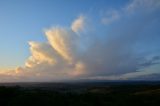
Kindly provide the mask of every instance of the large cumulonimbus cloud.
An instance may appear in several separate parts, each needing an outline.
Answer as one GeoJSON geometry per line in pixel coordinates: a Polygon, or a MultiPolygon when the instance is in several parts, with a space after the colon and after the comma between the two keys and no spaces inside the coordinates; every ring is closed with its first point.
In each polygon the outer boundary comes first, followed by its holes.
{"type": "Polygon", "coordinates": [[[70,27],[66,28],[60,27],[54,27],[45,31],[45,35],[48,41],[44,42],[35,42],[33,41],[29,42],[30,47],[31,55],[26,62],[24,67],[20,67],[14,70],[10,70],[4,76],[2,72],[0,75],[4,77],[2,81],[8,81],[12,78],[12,81],[51,81],[71,79],[125,79],[154,74],[159,74],[158,67],[160,63],[160,47],[156,45],[160,45],[160,33],[158,28],[160,28],[160,14],[156,14],[160,12],[160,2],[157,0],[152,0],[152,2],[149,0],[134,0],[123,8],[119,10],[113,10],[109,12],[105,12],[103,17],[102,18],[102,29],[95,26],[94,30],[90,30],[93,32],[83,31],[87,30],[85,26],[87,25],[86,17],[82,15],[75,20],[73,22],[70,27]],[[110,30],[105,31],[108,27],[110,24],[110,30]],[[105,13],[110,14],[109,17],[105,13]]]}

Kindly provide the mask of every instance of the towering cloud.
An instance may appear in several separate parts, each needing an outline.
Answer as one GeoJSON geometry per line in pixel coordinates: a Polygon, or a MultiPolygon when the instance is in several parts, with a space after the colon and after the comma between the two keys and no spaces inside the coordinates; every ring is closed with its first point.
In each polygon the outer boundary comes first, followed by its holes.
{"type": "Polygon", "coordinates": [[[26,62],[25,67],[20,67],[15,70],[12,70],[7,73],[5,78],[9,77],[12,79],[24,81],[50,81],[55,80],[78,79],[126,79],[138,77],[146,75],[156,74],[160,74],[159,69],[160,60],[159,56],[160,50],[159,44],[160,38],[159,34],[160,20],[160,15],[156,14],[160,12],[159,4],[160,4],[159,0],[154,0],[150,2],[145,2],[149,0],[133,0],[130,4],[119,10],[115,10],[108,12],[103,16],[101,21],[106,25],[101,25],[102,29],[95,25],[94,32],[82,34],[84,29],[87,23],[84,16],[81,16],[71,23],[71,26],[67,28],[60,27],[56,27],[46,30],[45,33],[47,40],[46,42],[29,42],[30,47],[31,55],[26,62]],[[110,30],[106,32],[107,26],[110,22],[111,23],[110,30]],[[155,71],[151,70],[154,69],[155,71]]]}
{"type": "Polygon", "coordinates": [[[75,50],[72,49],[76,49],[77,37],[75,33],[66,29],[60,28],[56,28],[46,31],[46,36],[50,44],[55,51],[65,59],[66,59],[66,60],[71,62],[73,59],[73,57],[75,50]]]}
{"type": "Polygon", "coordinates": [[[26,63],[26,67],[33,67],[39,64],[43,63],[54,64],[56,61],[54,55],[55,53],[51,46],[47,43],[30,42],[29,41],[30,49],[32,56],[30,56],[26,63]]]}

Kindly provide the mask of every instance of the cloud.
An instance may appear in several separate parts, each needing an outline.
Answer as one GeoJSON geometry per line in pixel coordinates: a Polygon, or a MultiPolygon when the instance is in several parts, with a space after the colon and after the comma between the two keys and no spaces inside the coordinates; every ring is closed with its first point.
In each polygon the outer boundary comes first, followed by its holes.
{"type": "Polygon", "coordinates": [[[82,16],[80,16],[72,23],[71,28],[73,31],[78,33],[79,31],[83,31],[83,30],[85,26],[85,17],[81,15],[82,16]]]}
{"type": "Polygon", "coordinates": [[[49,64],[53,64],[57,61],[55,60],[56,56],[55,58],[56,55],[54,51],[54,49],[52,49],[52,47],[47,43],[32,42],[29,42],[30,48],[30,49],[32,56],[30,56],[26,63],[26,66],[29,67],[33,67],[38,64],[40,64],[44,62],[49,64]]]}
{"type": "Polygon", "coordinates": [[[126,11],[129,12],[133,12],[139,10],[150,10],[151,11],[155,9],[160,8],[160,1],[158,0],[132,0],[125,8],[126,11]]]}
{"type": "Polygon", "coordinates": [[[62,28],[52,28],[54,29],[47,30],[45,33],[48,40],[53,49],[57,51],[56,52],[60,55],[65,59],[68,61],[71,61],[69,62],[73,61],[73,58],[74,52],[76,52],[77,41],[77,37],[76,33],[70,30],[70,31],[66,29],[62,28]]]}
{"type": "MultiPolygon", "coordinates": [[[[112,80],[121,79],[128,79],[137,78],[146,75],[156,74],[160,74],[159,69],[160,51],[159,44],[160,38],[159,33],[160,21],[159,8],[152,5],[157,5],[159,4],[149,3],[152,4],[148,7],[155,7],[152,11],[148,12],[148,9],[145,10],[147,4],[144,5],[145,1],[139,4],[137,0],[135,0],[129,4],[119,11],[110,11],[109,15],[104,19],[105,23],[108,24],[113,23],[107,31],[108,26],[102,25],[103,28],[99,28],[96,23],[94,32],[82,34],[86,24],[85,17],[83,16],[78,17],[70,26],[66,28],[62,27],[54,27],[46,30],[45,32],[46,42],[35,42],[33,41],[29,42],[30,48],[31,56],[27,59],[24,67],[19,67],[14,70],[8,70],[10,71],[0,73],[1,78],[3,81],[7,81],[13,79],[13,81],[52,81],[72,79],[108,79],[112,80]],[[125,11],[132,11],[130,10],[134,11],[133,15],[125,11]],[[138,13],[142,10],[145,12],[138,13]],[[135,9],[139,8],[137,12],[135,9]]],[[[157,0],[156,3],[160,3],[157,0]]]]}
{"type": "Polygon", "coordinates": [[[136,14],[142,14],[152,12],[156,10],[160,9],[160,1],[158,0],[131,0],[129,3],[122,8],[116,9],[118,10],[114,9],[108,9],[107,11],[103,11],[102,13],[102,17],[101,21],[104,25],[108,25],[115,22],[121,18],[124,18],[131,15],[136,14]]]}
{"type": "Polygon", "coordinates": [[[103,16],[101,21],[102,21],[103,24],[107,24],[106,25],[111,23],[119,19],[120,17],[120,13],[119,15],[118,11],[114,10],[110,10],[106,12],[104,16],[103,16]]]}
{"type": "Polygon", "coordinates": [[[143,68],[144,67],[151,66],[157,64],[159,64],[160,62],[160,56],[154,56],[148,59],[147,58],[144,60],[145,61],[140,64],[143,68]]]}

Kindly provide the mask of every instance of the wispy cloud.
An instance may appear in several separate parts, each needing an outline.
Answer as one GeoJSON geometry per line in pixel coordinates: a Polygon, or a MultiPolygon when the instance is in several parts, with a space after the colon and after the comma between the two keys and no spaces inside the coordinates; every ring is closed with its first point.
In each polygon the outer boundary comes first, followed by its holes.
{"type": "Polygon", "coordinates": [[[116,9],[109,9],[105,11],[102,12],[102,17],[101,22],[106,25],[110,24],[118,20],[118,19],[126,17],[128,15],[133,15],[134,13],[137,14],[141,12],[141,14],[144,14],[145,12],[149,13],[147,12],[152,12],[160,8],[160,1],[158,0],[131,0],[129,3],[122,8],[116,9]]]}
{"type": "Polygon", "coordinates": [[[114,10],[110,10],[108,11],[104,13],[103,12],[104,16],[102,18],[102,20],[101,20],[103,24],[109,24],[119,19],[120,17],[119,11],[114,10]]]}
{"type": "Polygon", "coordinates": [[[71,28],[73,31],[78,33],[79,31],[83,31],[86,23],[85,24],[85,20],[86,18],[82,15],[80,16],[72,23],[71,28]]]}
{"type": "Polygon", "coordinates": [[[124,9],[126,10],[124,11],[131,12],[132,12],[140,10],[140,11],[143,10],[147,10],[151,11],[155,9],[160,8],[160,1],[158,0],[132,0],[124,9]]]}

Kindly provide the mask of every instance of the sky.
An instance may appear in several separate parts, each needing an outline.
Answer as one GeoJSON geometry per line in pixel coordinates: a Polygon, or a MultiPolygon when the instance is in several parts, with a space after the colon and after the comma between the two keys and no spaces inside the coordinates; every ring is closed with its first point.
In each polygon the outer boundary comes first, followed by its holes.
{"type": "Polygon", "coordinates": [[[160,80],[160,12],[160,0],[83,0],[39,0],[41,1],[33,0],[1,0],[0,3],[0,54],[0,82],[14,82],[59,81],[88,79],[99,80],[160,80]]]}

